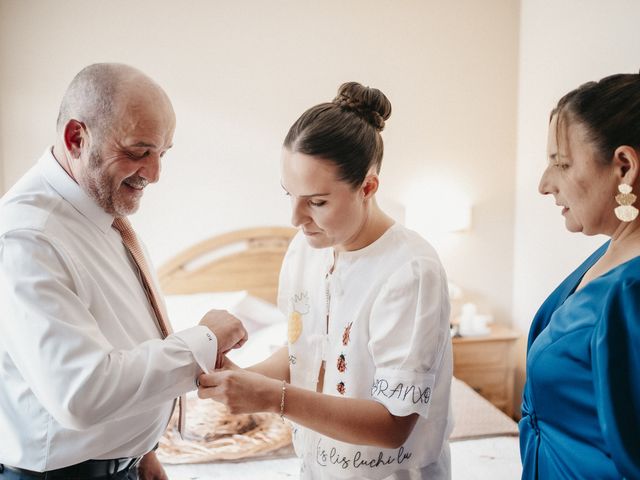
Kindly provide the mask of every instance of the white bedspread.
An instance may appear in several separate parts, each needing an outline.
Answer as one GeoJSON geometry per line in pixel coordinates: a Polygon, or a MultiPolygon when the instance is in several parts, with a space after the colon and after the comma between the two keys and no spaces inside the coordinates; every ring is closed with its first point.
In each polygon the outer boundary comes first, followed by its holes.
{"type": "Polygon", "coordinates": [[[451,443],[452,471],[452,480],[516,480],[520,479],[522,471],[519,450],[519,437],[507,436],[459,441],[451,443]]]}
{"type": "MultiPolygon", "coordinates": [[[[521,469],[518,442],[518,437],[495,437],[471,440],[451,442],[452,470],[452,480],[518,480],[521,475],[521,469]]],[[[171,480],[209,480],[222,479],[245,480],[270,480],[293,479],[298,478],[299,462],[298,458],[284,458],[247,461],[235,463],[227,462],[207,464],[177,465],[170,465],[164,466],[171,480]]]]}

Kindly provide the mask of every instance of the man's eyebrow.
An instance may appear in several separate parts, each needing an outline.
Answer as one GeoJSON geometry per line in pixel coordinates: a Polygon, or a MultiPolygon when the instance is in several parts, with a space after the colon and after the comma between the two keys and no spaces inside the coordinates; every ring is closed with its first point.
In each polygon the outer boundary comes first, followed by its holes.
{"type": "MultiPolygon", "coordinates": [[[[154,144],[145,142],[138,142],[132,145],[131,146],[131,147],[144,148],[150,148],[155,149],[158,147],[154,144]]],[[[173,147],[173,143],[166,148],[167,151],[173,147]]]]}

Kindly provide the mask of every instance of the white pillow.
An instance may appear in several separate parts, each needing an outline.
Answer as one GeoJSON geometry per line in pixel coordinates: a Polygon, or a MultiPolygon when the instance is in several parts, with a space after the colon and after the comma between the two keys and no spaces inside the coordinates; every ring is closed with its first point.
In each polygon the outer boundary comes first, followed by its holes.
{"type": "Polygon", "coordinates": [[[263,328],[249,335],[248,341],[242,348],[231,350],[227,355],[232,361],[241,367],[248,367],[264,360],[277,350],[286,345],[287,339],[287,322],[282,321],[263,328]]]}
{"type": "Polygon", "coordinates": [[[177,295],[168,295],[164,297],[170,321],[175,331],[179,331],[197,325],[206,312],[212,309],[227,310],[241,320],[250,335],[266,325],[271,325],[284,321],[284,315],[273,305],[259,298],[250,295],[245,291],[236,291],[232,292],[219,292],[177,295]]]}
{"type": "Polygon", "coordinates": [[[198,324],[206,312],[212,309],[228,310],[240,301],[243,297],[248,294],[244,291],[235,291],[233,292],[203,293],[178,295],[167,295],[164,297],[168,315],[174,331],[180,331],[194,326],[198,324]]]}
{"type": "Polygon", "coordinates": [[[264,300],[244,292],[244,295],[228,310],[234,315],[242,321],[249,332],[254,331],[265,326],[276,324],[284,321],[285,317],[279,309],[274,305],[264,300]]]}

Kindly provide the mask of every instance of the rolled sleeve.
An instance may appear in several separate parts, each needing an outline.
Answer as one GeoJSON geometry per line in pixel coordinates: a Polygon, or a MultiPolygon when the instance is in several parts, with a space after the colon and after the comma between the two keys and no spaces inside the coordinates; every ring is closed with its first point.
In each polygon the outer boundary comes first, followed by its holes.
{"type": "Polygon", "coordinates": [[[371,391],[372,398],[386,406],[391,414],[398,416],[406,416],[416,412],[423,417],[427,417],[433,389],[435,385],[435,374],[387,368],[378,368],[375,374],[374,381],[371,391]]]}
{"type": "Polygon", "coordinates": [[[385,405],[393,415],[404,416],[416,413],[426,418],[433,399],[433,392],[438,381],[446,342],[450,341],[449,328],[449,306],[446,277],[438,261],[427,258],[420,258],[407,263],[391,276],[381,291],[372,308],[369,348],[376,368],[371,390],[371,398],[385,405]]]}

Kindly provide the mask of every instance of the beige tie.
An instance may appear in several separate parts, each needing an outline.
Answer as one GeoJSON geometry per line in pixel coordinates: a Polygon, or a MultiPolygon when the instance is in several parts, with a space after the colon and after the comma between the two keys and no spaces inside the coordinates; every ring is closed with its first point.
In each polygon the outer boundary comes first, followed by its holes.
{"type": "MultiPolygon", "coordinates": [[[[163,339],[172,333],[172,329],[168,320],[158,293],[154,287],[151,275],[141,247],[134,230],[126,217],[119,217],[114,220],[113,227],[120,232],[124,245],[128,249],[138,268],[144,289],[147,297],[154,311],[159,329],[162,334],[163,339]]],[[[181,395],[178,402],[179,410],[178,429],[181,437],[185,429],[186,407],[186,395],[181,395]]]]}

